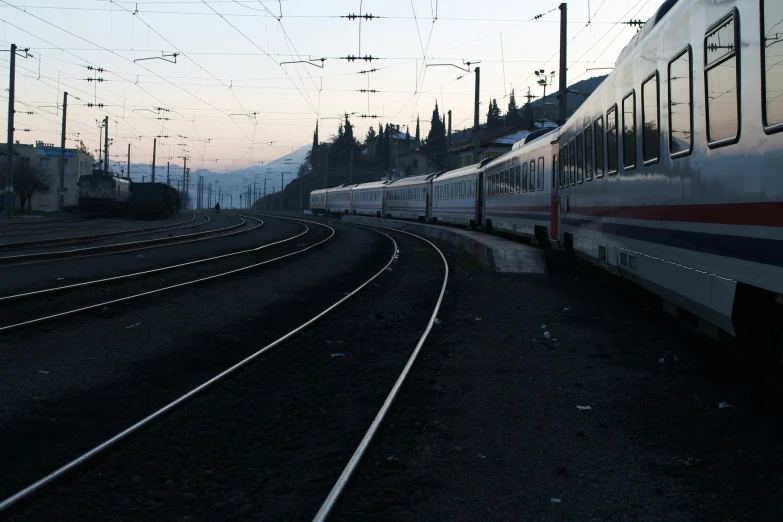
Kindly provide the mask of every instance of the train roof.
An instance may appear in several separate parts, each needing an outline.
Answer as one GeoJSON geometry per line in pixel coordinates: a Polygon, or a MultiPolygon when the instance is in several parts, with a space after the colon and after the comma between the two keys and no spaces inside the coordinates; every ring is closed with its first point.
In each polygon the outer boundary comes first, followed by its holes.
{"type": "Polygon", "coordinates": [[[481,169],[481,164],[475,164],[445,172],[439,175],[434,181],[439,182],[443,180],[451,179],[465,176],[476,175],[481,169]]]}
{"type": "Polygon", "coordinates": [[[400,178],[395,179],[389,182],[389,185],[394,185],[395,189],[397,187],[418,184],[424,183],[433,177],[437,176],[437,173],[428,174],[408,177],[400,178]]]}
{"type": "Polygon", "coordinates": [[[330,189],[328,188],[323,188],[321,189],[316,189],[311,191],[310,193],[313,194],[321,193],[325,193],[330,189]]]}
{"type": "Polygon", "coordinates": [[[353,186],[344,184],[339,186],[331,187],[326,189],[322,189],[328,192],[341,191],[345,190],[350,191],[352,187],[353,186]]]}
{"type": "Polygon", "coordinates": [[[380,188],[388,184],[388,181],[373,181],[375,182],[370,182],[359,184],[353,186],[353,190],[357,190],[372,189],[380,188]]]}

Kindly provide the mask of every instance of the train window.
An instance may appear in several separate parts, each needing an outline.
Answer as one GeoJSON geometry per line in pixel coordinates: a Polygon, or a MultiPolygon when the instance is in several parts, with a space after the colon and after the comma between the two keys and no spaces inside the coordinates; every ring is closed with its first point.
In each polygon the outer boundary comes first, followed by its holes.
{"type": "Polygon", "coordinates": [[[586,181],[591,181],[593,176],[593,159],[592,155],[593,149],[593,139],[592,126],[588,125],[584,131],[584,140],[585,144],[584,148],[585,162],[585,174],[584,176],[586,181]]]}
{"type": "Polygon", "coordinates": [[[569,143],[568,148],[568,152],[569,156],[568,160],[569,164],[569,185],[575,185],[576,183],[575,152],[576,148],[573,138],[569,143]]]}
{"type": "Polygon", "coordinates": [[[538,158],[537,177],[537,186],[538,190],[543,190],[544,186],[544,160],[543,156],[538,158]]]}
{"type": "Polygon", "coordinates": [[[563,189],[564,174],[563,161],[565,146],[562,149],[561,147],[558,154],[559,158],[558,164],[559,178],[559,187],[563,189]]]}
{"type": "Polygon", "coordinates": [[[584,179],[584,170],[583,137],[581,133],[579,133],[576,138],[576,179],[577,183],[583,183],[584,179]]]}
{"type": "Polygon", "coordinates": [[[510,192],[510,171],[509,169],[505,169],[504,174],[504,193],[507,194],[510,192]]]}
{"type": "Polygon", "coordinates": [[[596,179],[604,176],[604,150],[603,143],[604,145],[603,124],[603,117],[601,116],[593,122],[594,130],[594,148],[595,174],[596,179]]]}
{"type": "Polygon", "coordinates": [[[528,178],[527,180],[528,167],[527,163],[525,163],[521,165],[521,182],[522,186],[521,188],[521,192],[525,193],[528,189],[528,178]]]}
{"type": "Polygon", "coordinates": [[[731,13],[712,27],[705,37],[705,65],[707,136],[710,147],[714,147],[731,144],[737,142],[740,130],[739,126],[738,87],[740,83],[736,44],[737,38],[737,27],[735,23],[735,14],[731,13]]]}
{"type": "Polygon", "coordinates": [[[460,197],[464,199],[466,197],[465,190],[465,183],[466,182],[462,181],[460,183],[460,197]]]}
{"type": "Polygon", "coordinates": [[[528,190],[531,192],[535,191],[535,182],[536,178],[535,174],[536,170],[535,165],[535,160],[531,160],[529,163],[529,171],[528,190]]]}
{"type": "Polygon", "coordinates": [[[633,91],[625,97],[622,102],[623,114],[623,162],[624,170],[630,170],[635,168],[636,158],[636,137],[635,104],[635,91],[633,91]]]}
{"type": "Polygon", "coordinates": [[[783,129],[783,64],[780,59],[783,54],[783,28],[781,24],[783,20],[783,4],[778,0],[762,0],[762,19],[763,37],[762,70],[763,121],[766,131],[777,131],[783,129]]]}
{"type": "Polygon", "coordinates": [[[519,194],[521,191],[521,181],[520,176],[521,168],[518,164],[515,168],[515,193],[519,194]]]}
{"type": "Polygon", "coordinates": [[[606,139],[607,143],[607,168],[609,174],[616,174],[618,171],[618,148],[617,125],[617,106],[615,105],[607,111],[606,121],[607,129],[606,139]]]}
{"type": "Polygon", "coordinates": [[[557,185],[556,186],[557,181],[556,179],[557,175],[558,163],[558,157],[557,155],[553,155],[552,160],[552,165],[551,188],[555,188],[557,185]]]}
{"type": "Polygon", "coordinates": [[[659,112],[659,84],[657,70],[653,75],[646,80],[642,85],[642,132],[643,160],[646,165],[657,162],[659,157],[660,141],[659,112]]]}

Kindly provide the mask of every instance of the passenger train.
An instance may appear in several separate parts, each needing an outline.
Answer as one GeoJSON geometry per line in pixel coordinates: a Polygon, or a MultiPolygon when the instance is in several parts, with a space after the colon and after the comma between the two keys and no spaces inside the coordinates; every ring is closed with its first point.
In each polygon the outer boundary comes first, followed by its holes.
{"type": "Polygon", "coordinates": [[[360,214],[480,227],[534,240],[536,244],[567,252],[662,296],[666,310],[689,321],[708,335],[766,332],[763,341],[780,344],[783,299],[783,0],[667,0],[621,52],[613,72],[558,130],[534,132],[499,158],[443,173],[311,192],[311,211],[325,213],[360,214]]]}

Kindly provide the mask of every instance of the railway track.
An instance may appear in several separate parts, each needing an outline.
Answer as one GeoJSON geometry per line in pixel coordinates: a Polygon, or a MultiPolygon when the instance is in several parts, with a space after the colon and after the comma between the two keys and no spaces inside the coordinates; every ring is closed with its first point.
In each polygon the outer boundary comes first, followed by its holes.
{"type": "Polygon", "coordinates": [[[207,214],[201,213],[207,220],[202,223],[193,223],[197,220],[195,211],[191,218],[184,221],[151,227],[146,227],[138,229],[132,229],[109,232],[104,232],[93,234],[45,239],[39,239],[27,241],[18,241],[4,242],[0,243],[0,251],[17,250],[48,246],[75,245],[88,243],[116,237],[126,237],[149,234],[162,231],[180,228],[191,228],[201,226],[210,222],[211,220],[207,214]]]}
{"type": "Polygon", "coordinates": [[[231,216],[237,218],[240,222],[227,226],[193,233],[143,240],[72,249],[21,254],[4,256],[0,256],[0,265],[15,266],[22,264],[40,263],[68,259],[110,254],[124,253],[183,244],[192,242],[225,237],[254,230],[262,225],[242,229],[246,224],[246,220],[237,216],[231,216]]]}
{"type": "MultiPolygon", "coordinates": [[[[85,491],[82,485],[65,482],[69,477],[79,483],[93,480],[99,476],[103,476],[105,480],[130,479],[129,477],[110,477],[98,468],[108,466],[114,459],[137,458],[132,456],[123,456],[122,453],[129,451],[135,455],[136,436],[143,429],[152,431],[151,437],[160,444],[156,430],[165,428],[159,427],[167,424],[166,433],[171,433],[172,423],[177,426],[177,430],[186,438],[190,438],[190,434],[197,439],[204,436],[203,432],[191,431],[191,426],[184,428],[177,419],[166,420],[166,416],[177,415],[184,410],[190,411],[182,414],[189,418],[193,417],[193,411],[209,411],[217,413],[224,410],[213,404],[205,410],[202,401],[222,403],[224,394],[232,395],[238,390],[242,390],[243,402],[247,408],[248,402],[243,398],[256,393],[245,389],[249,376],[239,371],[263,356],[271,368],[280,368],[280,357],[291,361],[293,347],[287,346],[288,350],[272,350],[297,336],[298,340],[303,337],[297,344],[308,343],[312,337],[320,335],[316,330],[323,327],[330,328],[333,321],[320,321],[326,316],[347,303],[352,309],[366,310],[367,303],[377,303],[377,294],[386,290],[378,287],[394,288],[398,297],[407,298],[421,293],[422,287],[409,282],[422,275],[411,265],[401,269],[397,266],[391,274],[387,273],[400,255],[397,241],[388,234],[378,231],[386,236],[393,247],[391,254],[383,263],[380,270],[374,271],[371,276],[347,293],[303,323],[280,336],[235,364],[182,395],[173,401],[101,443],[24,489],[19,491],[0,503],[0,517],[12,509],[14,513],[20,513],[19,509],[32,505],[28,503],[22,504],[23,500],[29,500],[32,495],[43,492],[44,488],[62,478],[62,487],[58,488],[61,502],[63,492],[85,491]],[[91,461],[90,471],[81,475],[70,473],[78,467],[91,461]],[[214,385],[223,381],[219,393],[203,393],[214,385]],[[202,396],[198,398],[199,404],[187,404],[198,395],[202,396]],[[118,446],[119,442],[128,439],[135,436],[122,446],[118,446]],[[376,280],[387,283],[379,285],[376,280]],[[384,273],[388,276],[379,280],[384,273]],[[275,357],[268,361],[266,357],[275,357]]],[[[377,371],[383,371],[389,383],[379,410],[377,402],[371,409],[377,413],[371,415],[370,429],[361,438],[361,433],[354,433],[361,442],[358,450],[354,452],[350,442],[341,442],[341,452],[346,458],[340,460],[344,465],[347,460],[348,464],[329,495],[321,483],[326,500],[316,519],[321,520],[331,511],[364,452],[387,415],[397,393],[404,382],[420,350],[432,328],[448,282],[448,266],[442,253],[431,243],[425,239],[414,236],[414,239],[406,238],[404,257],[423,255],[417,252],[426,249],[430,254],[429,260],[433,261],[436,256],[442,264],[443,268],[437,268],[440,275],[431,277],[426,286],[426,292],[429,310],[420,320],[422,329],[418,333],[408,332],[389,340],[390,346],[395,345],[395,353],[392,357],[383,351],[379,353],[371,352],[368,356],[367,369],[371,371],[370,375],[377,371]],[[423,243],[428,248],[422,249],[414,247],[414,240],[420,247],[423,243]],[[394,364],[386,364],[393,360],[394,364]],[[397,368],[392,370],[388,367],[397,368]]],[[[282,373],[278,370],[270,373],[271,387],[279,386],[279,380],[274,375],[290,383],[294,391],[299,389],[297,375],[301,375],[307,383],[313,383],[306,368],[296,368],[293,373],[284,369],[282,373]]],[[[351,373],[364,387],[371,386],[363,377],[365,374],[361,366],[352,369],[351,373]]],[[[274,412],[275,397],[268,398],[262,394],[265,398],[262,404],[268,404],[274,412]]],[[[330,472],[324,475],[336,477],[339,473],[334,465],[330,464],[330,472]]],[[[355,391],[362,397],[366,396],[378,398],[380,392],[363,394],[360,389],[355,391]]],[[[345,349],[353,349],[352,355],[360,359],[360,351],[354,347],[345,345],[345,349]]],[[[268,426],[270,421],[262,414],[256,421],[268,426]]],[[[211,448],[218,444],[218,440],[211,440],[209,445],[204,446],[205,440],[201,439],[202,446],[211,448]]],[[[335,327],[340,331],[347,331],[339,326],[347,319],[343,317],[336,320],[339,324],[335,327]]],[[[36,510],[26,512],[34,519],[41,516],[36,510]]],[[[318,505],[312,505],[312,497],[309,503],[312,510],[310,516],[316,511],[318,505]]],[[[225,419],[208,419],[213,423],[223,423],[225,419]]],[[[312,429],[307,429],[308,439],[313,439],[312,429]]],[[[90,487],[90,496],[95,500],[96,492],[90,487]]],[[[309,410],[304,410],[290,413],[296,416],[309,410]]],[[[286,466],[286,462],[277,462],[275,467],[286,466]]],[[[395,321],[395,314],[389,314],[389,321],[395,321]]],[[[390,234],[402,237],[402,233],[395,231],[390,234]]],[[[261,463],[256,464],[262,466],[266,456],[261,456],[261,463]]],[[[214,470],[223,477],[224,470],[214,470]]],[[[252,381],[257,384],[259,379],[251,377],[252,381]]],[[[232,446],[229,451],[242,449],[232,446]]],[[[312,397],[304,397],[303,400],[311,401],[312,397]]],[[[229,410],[236,421],[234,410],[229,410]]],[[[236,432],[246,433],[244,428],[236,432]]],[[[304,484],[303,487],[309,488],[311,484],[304,484]]],[[[344,397],[345,393],[339,393],[340,397],[344,397]]],[[[343,409],[338,403],[338,411],[343,409]]],[[[243,505],[241,509],[247,509],[247,505],[243,505]]],[[[139,479],[134,475],[133,482],[139,479]]],[[[352,436],[346,440],[355,440],[352,436]]],[[[301,356],[308,356],[308,351],[301,356]]],[[[264,444],[263,437],[259,444],[264,444]]],[[[362,416],[367,417],[366,410],[362,416]]],[[[141,445],[148,444],[142,440],[141,445]]],[[[319,397],[323,397],[322,389],[319,397]]],[[[318,419],[323,420],[319,413],[318,419]]],[[[254,489],[260,494],[259,488],[254,489]]],[[[315,245],[306,248],[312,249],[315,245]]]]}

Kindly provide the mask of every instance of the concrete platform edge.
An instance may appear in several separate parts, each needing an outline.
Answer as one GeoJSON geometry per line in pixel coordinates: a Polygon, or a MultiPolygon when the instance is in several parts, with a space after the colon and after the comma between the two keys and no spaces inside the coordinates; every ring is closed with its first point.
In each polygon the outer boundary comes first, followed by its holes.
{"type": "Polygon", "coordinates": [[[544,255],[541,250],[531,246],[518,244],[511,241],[489,236],[494,242],[501,241],[508,242],[512,246],[517,259],[515,263],[500,263],[509,256],[506,250],[494,248],[467,234],[459,229],[420,223],[385,219],[362,216],[349,216],[342,216],[342,222],[385,227],[408,231],[429,237],[444,240],[459,248],[468,252],[479,262],[486,271],[510,273],[539,274],[546,274],[546,265],[544,255]]]}

